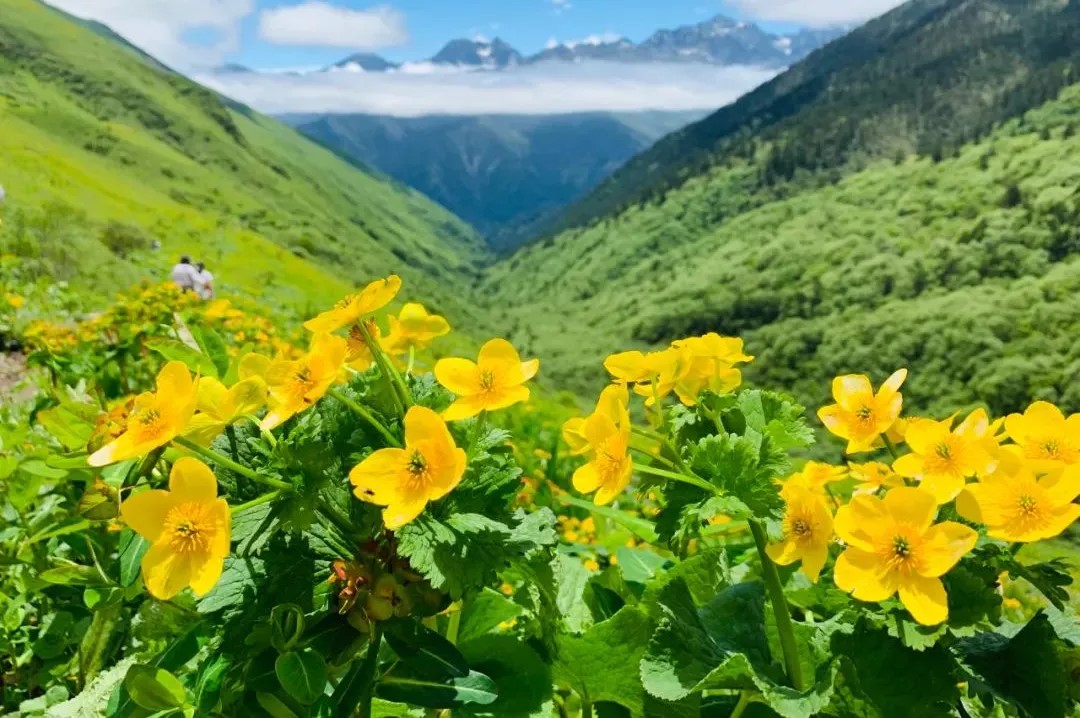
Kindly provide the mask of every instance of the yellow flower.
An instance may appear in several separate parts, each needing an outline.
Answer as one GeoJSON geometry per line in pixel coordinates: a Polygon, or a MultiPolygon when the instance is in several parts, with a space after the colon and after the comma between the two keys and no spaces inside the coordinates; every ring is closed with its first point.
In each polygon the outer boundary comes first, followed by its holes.
{"type": "Polygon", "coordinates": [[[834,520],[835,531],[848,547],[837,560],[834,570],[835,585],[860,600],[875,602],[884,601],[897,593],[904,606],[921,625],[933,625],[943,622],[948,617],[947,596],[941,577],[974,547],[978,534],[970,528],[955,522],[933,523],[937,507],[934,495],[920,488],[902,487],[889,491],[884,497],[858,496],[839,509],[834,520]]]}
{"type": "Polygon", "coordinates": [[[266,371],[266,381],[269,391],[270,410],[259,426],[264,430],[269,430],[278,426],[296,414],[311,406],[322,397],[338,378],[342,368],[346,352],[346,340],[330,334],[316,334],[312,339],[308,353],[296,361],[282,360],[273,362],[266,371]]]}
{"type": "Polygon", "coordinates": [[[421,349],[438,337],[448,334],[450,330],[449,324],[442,316],[430,314],[423,306],[417,303],[407,303],[402,308],[398,315],[389,317],[390,329],[383,344],[384,349],[390,354],[395,355],[405,354],[411,349],[421,349]]]}
{"type": "Polygon", "coordinates": [[[849,454],[872,450],[878,442],[880,435],[888,431],[898,419],[902,409],[902,395],[898,392],[907,375],[907,369],[900,369],[889,377],[875,395],[869,379],[866,375],[847,375],[834,378],[832,390],[836,404],[821,408],[818,413],[819,418],[831,433],[849,441],[845,452],[849,454]]]}
{"type": "Polygon", "coordinates": [[[417,517],[429,502],[443,498],[461,482],[466,466],[466,455],[464,450],[456,446],[444,420],[434,411],[425,407],[415,406],[410,408],[404,420],[405,448],[388,448],[377,450],[352,469],[349,478],[359,499],[385,507],[382,514],[386,528],[392,530],[402,527],[417,517]]]}
{"type": "Polygon", "coordinates": [[[13,293],[9,293],[4,296],[6,301],[12,308],[17,309],[21,308],[25,302],[25,298],[19,295],[13,293]]]}
{"type": "Polygon", "coordinates": [[[1030,542],[1051,538],[1061,534],[1080,517],[1080,506],[1074,502],[1080,493],[1080,464],[1070,466],[1059,473],[1038,478],[1029,464],[1023,464],[1017,456],[1010,461],[1007,456],[1002,462],[1008,466],[965,487],[957,498],[956,507],[961,516],[973,522],[984,524],[990,537],[1010,542],[1030,542]]]}
{"type": "Polygon", "coordinates": [[[886,490],[906,485],[903,479],[895,473],[889,465],[881,462],[869,462],[865,463],[848,463],[850,476],[855,479],[858,483],[853,492],[855,496],[862,495],[875,494],[882,490],[886,490]]]}
{"type": "Polygon", "coordinates": [[[273,362],[270,358],[264,355],[253,352],[249,352],[240,359],[237,372],[239,380],[244,380],[255,377],[265,379],[268,371],[273,362]]]}
{"type": "Polygon", "coordinates": [[[603,365],[616,381],[620,383],[636,383],[650,380],[654,372],[647,355],[640,351],[628,351],[607,356],[603,365]]]}
{"type": "Polygon", "coordinates": [[[682,403],[689,406],[695,405],[701,392],[707,390],[720,394],[729,393],[741,384],[741,372],[733,365],[752,361],[754,357],[744,354],[742,339],[734,337],[723,337],[715,333],[710,333],[703,336],[689,338],[673,342],[672,348],[683,353],[681,361],[683,369],[674,386],[675,391],[682,403]]]}
{"type": "Polygon", "coordinates": [[[592,454],[590,461],[576,470],[572,478],[573,487],[580,493],[591,493],[595,491],[594,502],[598,505],[604,505],[615,499],[629,484],[633,468],[629,451],[630,423],[619,426],[613,418],[604,413],[595,413],[586,419],[583,430],[584,435],[592,454]]]}
{"type": "Polygon", "coordinates": [[[594,559],[590,558],[589,559],[585,559],[583,563],[585,568],[589,571],[592,572],[598,571],[600,567],[598,562],[594,559]]]}
{"type": "Polygon", "coordinates": [[[475,416],[481,412],[502,409],[529,399],[530,391],[524,384],[538,372],[539,360],[535,359],[523,362],[514,347],[505,339],[491,339],[480,350],[477,362],[461,358],[448,358],[439,360],[434,367],[434,373],[439,383],[457,396],[456,401],[442,414],[447,421],[455,421],[475,416]]]}
{"type": "Polygon", "coordinates": [[[1012,414],[1005,418],[1005,430],[1009,437],[1022,448],[1024,457],[1034,463],[1033,467],[1038,471],[1049,471],[1063,466],[1080,462],[1080,414],[1074,414],[1066,418],[1060,410],[1052,404],[1040,401],[1031,404],[1023,414],[1012,414]]]}
{"type": "Polygon", "coordinates": [[[204,444],[209,444],[229,426],[247,415],[255,413],[265,404],[267,395],[266,385],[262,378],[255,376],[238,382],[229,389],[214,377],[203,377],[199,379],[197,393],[197,413],[190,419],[183,433],[194,441],[204,444]]]}
{"type": "Polygon", "coordinates": [[[401,287],[401,279],[395,275],[371,282],[362,290],[346,297],[331,309],[304,323],[305,328],[316,334],[333,332],[342,327],[357,321],[362,317],[386,306],[397,294],[401,287]]]}
{"type": "Polygon", "coordinates": [[[196,391],[195,384],[186,366],[177,360],[166,364],[156,377],[156,391],[143,393],[136,397],[128,417],[125,431],[115,439],[89,456],[88,461],[89,466],[99,467],[147,454],[151,451],[168,443],[178,435],[187,424],[196,407],[196,391]]]}
{"type": "Polygon", "coordinates": [[[828,556],[828,549],[833,536],[833,518],[822,495],[803,486],[785,487],[783,494],[786,504],[783,526],[783,541],[767,546],[767,554],[778,565],[788,565],[801,560],[800,570],[815,584],[828,556]]]}
{"type": "MultiPolygon", "coordinates": [[[[345,359],[347,366],[359,372],[364,372],[371,368],[375,361],[372,348],[368,343],[361,328],[357,323],[351,327],[347,340],[347,351],[345,359]]],[[[381,332],[375,320],[364,320],[367,331],[374,341],[378,342],[381,338],[381,332]]]]}
{"type": "Polygon", "coordinates": [[[940,421],[925,419],[912,420],[907,427],[905,439],[912,452],[894,461],[893,469],[902,476],[918,479],[921,487],[931,492],[941,505],[950,501],[964,488],[966,478],[983,476],[993,471],[997,463],[996,456],[997,443],[990,431],[990,423],[985,411],[980,408],[970,414],[955,430],[951,429],[953,418],[940,421]]]}
{"type": "MultiPolygon", "coordinates": [[[[625,385],[610,385],[602,391],[596,406],[594,413],[606,415],[610,418],[619,426],[630,426],[629,409],[628,411],[629,395],[625,385]]],[[[571,455],[579,455],[587,453],[591,447],[585,433],[585,427],[588,417],[576,417],[566,421],[562,427],[562,435],[564,440],[570,448],[571,455]]]]}
{"type": "Polygon", "coordinates": [[[688,352],[682,349],[674,348],[669,348],[664,350],[650,353],[645,357],[649,371],[648,379],[636,385],[634,389],[635,393],[646,398],[646,405],[651,406],[658,400],[668,396],[675,388],[677,383],[684,378],[689,367],[691,358],[688,352]]]}
{"type": "Polygon", "coordinates": [[[847,468],[840,466],[836,466],[821,462],[808,461],[801,471],[787,478],[783,483],[783,487],[802,487],[823,496],[826,492],[826,486],[831,483],[842,481],[847,475],[847,468]]]}
{"type": "Polygon", "coordinates": [[[198,597],[209,592],[221,577],[224,559],[229,553],[230,531],[230,511],[225,500],[217,497],[217,481],[208,466],[196,459],[184,456],[174,464],[170,475],[169,490],[150,490],[135,494],[121,504],[121,516],[128,525],[151,544],[142,561],[142,573],[149,592],[158,599],[168,600],[189,585],[198,597]]]}

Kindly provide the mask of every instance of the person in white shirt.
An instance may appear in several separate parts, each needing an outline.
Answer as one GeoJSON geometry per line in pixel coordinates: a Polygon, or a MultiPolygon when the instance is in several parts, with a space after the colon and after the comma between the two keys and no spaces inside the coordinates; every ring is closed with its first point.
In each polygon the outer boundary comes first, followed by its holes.
{"type": "Polygon", "coordinates": [[[171,276],[173,282],[183,291],[194,291],[196,287],[196,278],[198,274],[198,270],[192,265],[189,257],[185,254],[172,269],[171,276]]]}
{"type": "Polygon", "coordinates": [[[213,276],[202,261],[196,264],[196,273],[194,281],[194,287],[197,294],[204,300],[208,300],[214,298],[213,281],[213,276]]]}

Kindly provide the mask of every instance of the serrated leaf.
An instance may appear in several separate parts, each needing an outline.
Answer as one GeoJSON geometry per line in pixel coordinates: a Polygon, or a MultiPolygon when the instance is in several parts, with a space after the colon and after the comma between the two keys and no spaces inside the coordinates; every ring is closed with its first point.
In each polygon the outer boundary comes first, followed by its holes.
{"type": "Polygon", "coordinates": [[[524,611],[522,607],[500,593],[489,588],[486,588],[465,603],[462,610],[462,616],[458,636],[459,643],[464,644],[471,640],[478,638],[492,631],[501,624],[518,616],[524,611]]]}
{"type": "Polygon", "coordinates": [[[256,558],[241,558],[229,556],[225,560],[221,578],[211,591],[199,600],[197,607],[198,612],[204,614],[211,613],[251,603],[258,591],[258,583],[266,576],[264,560],[256,558]]]}
{"type": "Polygon", "coordinates": [[[724,494],[740,501],[758,518],[779,518],[783,508],[783,502],[779,495],[779,490],[774,480],[785,471],[789,463],[786,453],[775,448],[768,437],[753,434],[749,429],[747,435],[726,434],[704,438],[695,448],[691,465],[694,472],[722,490],[724,494]]]}
{"type": "Polygon", "coordinates": [[[452,708],[469,704],[489,705],[498,699],[497,686],[489,677],[473,670],[464,677],[453,677],[440,680],[411,675],[406,671],[383,676],[376,685],[376,693],[385,700],[411,704],[428,708],[452,708]]]}
{"type": "Polygon", "coordinates": [[[644,583],[653,578],[668,561],[668,560],[647,549],[633,549],[626,547],[620,547],[616,553],[618,564],[626,581],[636,583],[644,583]]]}
{"type": "Polygon", "coordinates": [[[455,715],[472,716],[479,718],[526,718],[552,715],[552,683],[551,670],[535,651],[516,637],[507,635],[486,635],[467,642],[461,642],[461,651],[473,667],[492,679],[496,686],[498,699],[487,706],[465,706],[455,711],[455,715]]]}

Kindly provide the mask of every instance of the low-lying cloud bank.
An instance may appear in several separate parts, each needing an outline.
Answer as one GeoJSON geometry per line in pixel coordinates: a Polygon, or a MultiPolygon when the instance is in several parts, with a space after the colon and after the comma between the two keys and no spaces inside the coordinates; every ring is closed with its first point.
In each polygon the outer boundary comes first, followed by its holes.
{"type": "Polygon", "coordinates": [[[301,74],[248,73],[203,74],[195,78],[210,88],[265,113],[360,113],[399,116],[418,116],[434,114],[557,114],[599,111],[696,110],[722,107],[776,74],[776,70],[740,66],[722,67],[700,64],[630,64],[594,62],[578,64],[547,63],[495,72],[466,72],[431,74],[328,72],[301,74]]]}

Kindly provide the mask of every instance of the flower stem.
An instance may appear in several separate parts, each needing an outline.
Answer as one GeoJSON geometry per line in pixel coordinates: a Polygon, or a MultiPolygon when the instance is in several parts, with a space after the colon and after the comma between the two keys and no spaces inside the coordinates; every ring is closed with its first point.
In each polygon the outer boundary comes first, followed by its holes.
{"type": "Polygon", "coordinates": [[[244,476],[253,481],[284,492],[292,492],[295,488],[290,484],[280,480],[262,476],[256,472],[211,449],[202,446],[184,437],[176,437],[174,441],[180,446],[222,467],[244,476]]]}
{"type": "Polygon", "coordinates": [[[231,514],[235,515],[245,510],[273,501],[282,496],[284,492],[280,490],[275,490],[244,503],[230,507],[231,514]]]}
{"type": "Polygon", "coordinates": [[[382,625],[378,622],[372,622],[367,650],[361,662],[353,665],[335,690],[332,699],[339,706],[355,706],[354,710],[346,712],[364,718],[372,718],[372,703],[378,663],[378,655],[382,638],[382,625]]]}
{"type": "Polygon", "coordinates": [[[482,410],[477,416],[475,424],[471,433],[469,444],[466,453],[469,458],[473,457],[477,443],[486,425],[487,415],[487,410],[482,410]]]}
{"type": "Polygon", "coordinates": [[[701,478],[693,475],[673,472],[636,463],[633,464],[634,469],[640,473],[671,479],[692,485],[711,493],[719,495],[721,493],[720,489],[701,478]]]}
{"type": "Polygon", "coordinates": [[[741,718],[749,706],[752,702],[751,697],[751,692],[744,690],[741,693],[737,704],[728,718],[741,718]]]}
{"type": "Polygon", "coordinates": [[[462,616],[462,606],[460,602],[454,604],[448,619],[448,623],[445,637],[451,643],[456,645],[462,616]]]}
{"type": "Polygon", "coordinates": [[[899,454],[897,449],[895,445],[884,432],[880,435],[884,444],[888,450],[894,460],[899,458],[899,454]]]}
{"type": "Polygon", "coordinates": [[[387,428],[383,423],[376,419],[374,415],[364,407],[339,391],[335,389],[329,389],[327,394],[345,405],[356,413],[374,428],[392,447],[400,447],[401,443],[387,428]]]}
{"type": "Polygon", "coordinates": [[[403,416],[412,404],[410,394],[402,376],[394,367],[378,342],[374,339],[365,322],[361,321],[357,325],[381,372],[390,385],[400,405],[403,416]]]}
{"type": "Polygon", "coordinates": [[[806,689],[799,658],[792,620],[777,568],[766,552],[767,538],[762,526],[757,520],[749,520],[749,524],[756,546],[762,566],[762,573],[770,598],[777,625],[786,671],[791,684],[797,691],[802,692],[806,689]]]}

